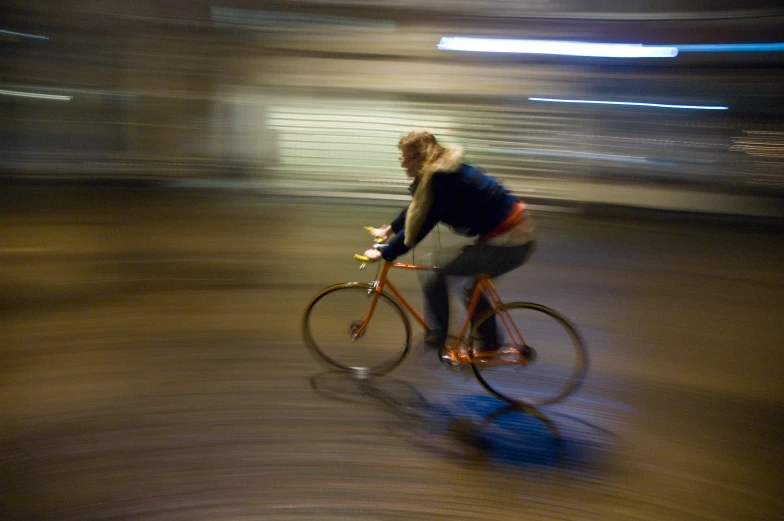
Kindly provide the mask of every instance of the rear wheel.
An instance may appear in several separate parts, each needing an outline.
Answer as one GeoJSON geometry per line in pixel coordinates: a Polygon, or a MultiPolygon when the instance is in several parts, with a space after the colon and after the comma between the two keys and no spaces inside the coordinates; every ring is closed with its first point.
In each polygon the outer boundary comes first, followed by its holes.
{"type": "Polygon", "coordinates": [[[375,293],[370,284],[352,282],[337,285],[324,289],[311,300],[304,312],[302,326],[303,340],[317,358],[336,368],[364,377],[385,374],[400,364],[411,350],[411,326],[404,312],[398,303],[384,293],[379,295],[371,316],[367,319],[375,293]]]}
{"type": "Polygon", "coordinates": [[[496,320],[498,332],[503,332],[503,345],[500,351],[491,356],[477,356],[472,359],[472,368],[478,380],[488,391],[511,404],[536,406],[550,404],[563,400],[577,388],[584,378],[587,368],[587,353],[577,331],[564,317],[554,310],[534,303],[507,303],[480,318],[472,333],[472,340],[478,339],[478,330],[487,320],[496,320]]]}

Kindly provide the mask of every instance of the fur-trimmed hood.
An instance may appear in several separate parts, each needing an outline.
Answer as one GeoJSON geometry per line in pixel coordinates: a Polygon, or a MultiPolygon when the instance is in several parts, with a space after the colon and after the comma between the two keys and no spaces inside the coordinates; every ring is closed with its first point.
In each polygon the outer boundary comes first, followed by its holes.
{"type": "Polygon", "coordinates": [[[432,185],[431,181],[434,175],[447,175],[456,172],[461,164],[464,151],[460,148],[445,148],[443,153],[434,161],[423,165],[413,185],[413,199],[407,211],[405,222],[405,233],[404,242],[406,246],[412,247],[427,216],[433,200],[432,185]]]}

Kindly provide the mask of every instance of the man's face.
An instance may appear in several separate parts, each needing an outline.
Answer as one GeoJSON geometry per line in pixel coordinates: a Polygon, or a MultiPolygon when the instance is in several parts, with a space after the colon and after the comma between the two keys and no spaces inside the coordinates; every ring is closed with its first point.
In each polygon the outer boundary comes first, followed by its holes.
{"type": "Polygon", "coordinates": [[[407,176],[413,178],[418,174],[422,162],[417,150],[410,148],[406,148],[401,151],[400,159],[402,168],[406,170],[407,176]]]}

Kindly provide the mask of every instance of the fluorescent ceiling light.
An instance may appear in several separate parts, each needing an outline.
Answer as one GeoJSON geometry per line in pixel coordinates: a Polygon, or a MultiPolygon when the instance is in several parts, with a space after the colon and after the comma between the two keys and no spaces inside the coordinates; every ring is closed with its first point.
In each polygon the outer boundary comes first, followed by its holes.
{"type": "Polygon", "coordinates": [[[626,105],[629,106],[640,106],[666,108],[689,109],[714,110],[728,110],[729,107],[725,106],[686,105],[633,102],[611,101],[589,100],[557,99],[547,98],[529,97],[528,99],[532,101],[567,103],[586,104],[626,105]]]}
{"type": "Polygon", "coordinates": [[[784,51],[784,42],[766,43],[718,44],[655,45],[581,42],[547,40],[508,39],[465,37],[442,37],[437,47],[442,50],[486,52],[558,55],[625,58],[673,58],[681,52],[775,52],[784,51]]]}
{"type": "Polygon", "coordinates": [[[0,94],[5,95],[21,97],[25,97],[45,99],[58,100],[71,100],[72,96],[42,94],[23,92],[16,91],[0,90],[0,94]]]}
{"type": "Polygon", "coordinates": [[[537,40],[503,39],[460,37],[442,37],[437,47],[443,50],[515,53],[602,57],[629,58],[671,58],[677,56],[678,48],[674,46],[645,46],[641,44],[622,44],[537,40]]]}

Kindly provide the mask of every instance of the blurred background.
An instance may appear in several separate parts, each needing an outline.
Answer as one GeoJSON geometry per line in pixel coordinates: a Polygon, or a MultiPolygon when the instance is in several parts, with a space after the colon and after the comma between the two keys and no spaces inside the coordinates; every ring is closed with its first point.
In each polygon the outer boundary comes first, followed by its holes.
{"type": "MultiPolygon", "coordinates": [[[[779,520],[784,506],[782,490],[784,287],[784,10],[777,1],[575,0],[418,0],[206,1],[0,1],[0,519],[5,520],[522,520],[779,520]],[[565,314],[578,328],[590,352],[588,379],[574,396],[542,411],[508,411],[469,377],[446,371],[414,332],[414,350],[402,367],[383,379],[359,382],[326,372],[307,352],[300,335],[301,314],[314,293],[335,282],[372,279],[376,270],[359,271],[351,256],[370,246],[362,226],[389,223],[409,198],[395,143],[411,129],[429,129],[526,199],[537,230],[538,250],[527,265],[498,282],[504,299],[540,302],[565,314]],[[622,58],[554,54],[549,44],[534,54],[448,50],[444,38],[461,37],[631,44],[667,49],[661,58],[622,58]]],[[[459,247],[461,240],[442,227],[404,260],[459,247]]],[[[420,304],[418,278],[405,272],[392,279],[413,304],[420,304]]],[[[333,309],[335,323],[347,318],[344,309],[333,309]]]]}
{"type": "Polygon", "coordinates": [[[747,214],[781,213],[772,200],[782,195],[782,81],[781,10],[775,1],[756,0],[740,8],[733,2],[602,2],[600,7],[568,1],[475,3],[446,1],[405,4],[378,2],[146,2],[8,2],[3,19],[2,166],[7,175],[24,177],[240,181],[257,190],[317,190],[405,194],[394,145],[399,135],[412,128],[426,128],[466,148],[468,156],[521,192],[536,198],[747,214]],[[613,58],[440,50],[437,45],[444,36],[625,43],[679,47],[674,58],[613,58]],[[727,110],[536,102],[531,97],[719,107],[727,110]]]}

